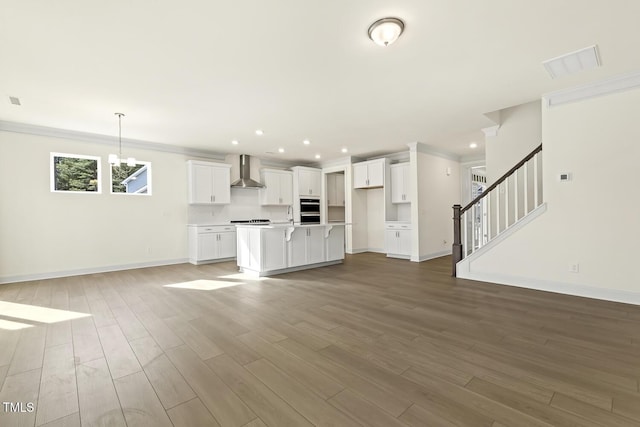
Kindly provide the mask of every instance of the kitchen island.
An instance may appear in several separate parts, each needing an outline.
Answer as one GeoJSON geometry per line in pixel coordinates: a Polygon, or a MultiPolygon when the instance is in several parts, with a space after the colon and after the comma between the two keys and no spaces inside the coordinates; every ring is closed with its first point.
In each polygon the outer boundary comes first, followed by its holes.
{"type": "Polygon", "coordinates": [[[237,264],[241,272],[260,277],[272,275],[342,263],[344,259],[345,223],[309,224],[295,224],[287,223],[262,225],[246,224],[236,225],[237,237],[237,264]]]}

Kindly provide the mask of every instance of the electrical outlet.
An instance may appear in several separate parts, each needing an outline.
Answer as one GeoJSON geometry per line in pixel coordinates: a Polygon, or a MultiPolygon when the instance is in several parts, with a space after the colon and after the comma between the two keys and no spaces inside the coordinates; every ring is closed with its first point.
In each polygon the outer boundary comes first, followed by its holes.
{"type": "Polygon", "coordinates": [[[574,264],[570,265],[569,271],[573,273],[579,273],[579,264],[575,263],[577,264],[574,264]]]}
{"type": "Polygon", "coordinates": [[[152,254],[152,250],[151,246],[148,246],[147,248],[147,252],[148,254],[152,254]]]}

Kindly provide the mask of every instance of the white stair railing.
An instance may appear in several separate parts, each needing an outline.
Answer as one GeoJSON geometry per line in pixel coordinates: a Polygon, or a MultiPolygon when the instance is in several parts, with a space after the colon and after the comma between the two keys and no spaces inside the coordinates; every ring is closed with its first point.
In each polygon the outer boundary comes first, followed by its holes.
{"type": "Polygon", "coordinates": [[[542,155],[542,143],[493,184],[466,206],[454,205],[453,275],[455,276],[457,262],[470,255],[482,247],[521,220],[542,203],[542,183],[541,179],[542,155]]]}

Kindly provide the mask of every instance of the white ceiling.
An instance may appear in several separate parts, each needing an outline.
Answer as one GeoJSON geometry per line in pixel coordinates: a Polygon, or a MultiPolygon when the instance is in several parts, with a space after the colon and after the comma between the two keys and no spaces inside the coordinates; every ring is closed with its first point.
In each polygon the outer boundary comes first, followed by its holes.
{"type": "Polygon", "coordinates": [[[475,139],[482,153],[485,139],[479,129],[493,124],[482,114],[537,99],[544,93],[640,69],[640,24],[640,0],[350,0],[346,1],[256,0],[127,0],[94,1],[80,0],[2,0],[0,9],[0,120],[110,135],[117,135],[117,120],[113,112],[124,112],[122,137],[214,151],[258,155],[310,163],[317,152],[326,160],[344,156],[340,149],[347,146],[350,155],[363,156],[406,150],[406,142],[421,141],[461,155],[473,155],[467,144],[475,139]],[[597,43],[603,67],[551,81],[541,61],[597,43]],[[407,28],[397,43],[385,49],[367,39],[368,25],[387,15],[404,19],[407,28]],[[19,96],[23,106],[10,105],[8,96],[19,96]],[[266,134],[260,138],[253,132],[260,127],[266,134]],[[301,143],[306,137],[313,142],[308,147],[301,143]],[[276,154],[279,147],[285,148],[285,154],[276,154]],[[241,143],[232,147],[233,138],[241,143]]]}

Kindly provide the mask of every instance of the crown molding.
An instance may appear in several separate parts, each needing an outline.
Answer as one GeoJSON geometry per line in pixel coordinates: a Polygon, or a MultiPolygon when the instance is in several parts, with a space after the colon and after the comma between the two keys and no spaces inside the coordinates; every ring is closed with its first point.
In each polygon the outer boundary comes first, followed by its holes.
{"type": "Polygon", "coordinates": [[[408,161],[410,158],[410,151],[409,150],[390,154],[386,156],[384,156],[392,162],[401,162],[408,161]]]}
{"type": "Polygon", "coordinates": [[[320,165],[321,168],[328,168],[336,166],[340,166],[351,165],[352,161],[352,157],[350,156],[345,156],[343,157],[331,160],[321,162],[320,165]]]}
{"type": "Polygon", "coordinates": [[[497,125],[493,126],[480,129],[482,130],[482,131],[485,135],[485,137],[494,137],[498,135],[498,131],[501,126],[502,125],[497,125]]]}
{"type": "Polygon", "coordinates": [[[627,74],[596,82],[587,84],[564,90],[554,92],[543,95],[543,102],[549,108],[565,104],[624,91],[640,87],[640,72],[636,72],[627,74]]]}
{"type": "Polygon", "coordinates": [[[461,156],[460,160],[461,164],[468,164],[483,163],[483,165],[486,161],[486,157],[482,155],[470,155],[466,156],[461,156]]]}
{"type": "Polygon", "coordinates": [[[460,161],[460,156],[424,143],[418,142],[407,143],[410,152],[418,152],[435,156],[458,162],[460,161]]]}
{"type": "MultiPolygon", "coordinates": [[[[16,122],[4,121],[0,121],[0,131],[20,133],[34,135],[82,141],[105,145],[111,145],[119,143],[117,137],[86,132],[55,128],[16,122]]],[[[224,160],[225,154],[223,153],[205,150],[201,150],[167,144],[131,139],[122,138],[123,145],[129,148],[179,154],[187,156],[199,157],[220,160],[224,160]]]]}

